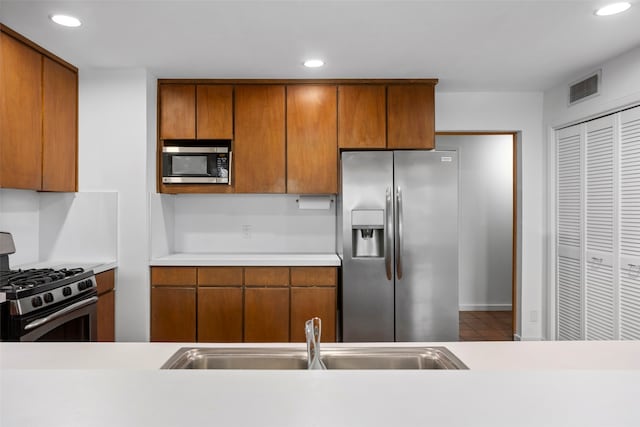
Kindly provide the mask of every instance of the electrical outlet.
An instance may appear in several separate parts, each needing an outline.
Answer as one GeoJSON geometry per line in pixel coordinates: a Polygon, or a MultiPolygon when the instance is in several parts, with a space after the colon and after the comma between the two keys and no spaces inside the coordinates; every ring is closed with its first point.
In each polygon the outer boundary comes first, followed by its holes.
{"type": "Polygon", "coordinates": [[[245,239],[251,239],[252,237],[252,225],[247,224],[243,224],[241,227],[242,233],[242,238],[245,239]]]}
{"type": "Polygon", "coordinates": [[[536,323],[538,320],[538,314],[537,310],[531,310],[530,313],[530,322],[532,323],[536,323]]]}

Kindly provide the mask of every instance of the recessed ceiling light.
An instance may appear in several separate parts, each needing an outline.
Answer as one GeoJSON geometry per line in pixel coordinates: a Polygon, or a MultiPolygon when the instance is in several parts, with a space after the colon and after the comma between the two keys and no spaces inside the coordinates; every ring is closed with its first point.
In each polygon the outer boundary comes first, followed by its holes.
{"type": "Polygon", "coordinates": [[[595,13],[598,16],[607,16],[617,14],[625,11],[631,7],[631,4],[628,2],[618,2],[620,3],[615,3],[604,6],[596,10],[595,13]]]}
{"type": "Polygon", "coordinates": [[[81,26],[81,24],[80,20],[74,17],[66,15],[57,14],[51,16],[50,19],[54,22],[60,25],[68,27],[77,27],[81,26]]]}
{"type": "Polygon", "coordinates": [[[304,66],[306,67],[313,68],[321,67],[324,65],[324,61],[323,61],[319,59],[309,59],[304,62],[304,66]]]}

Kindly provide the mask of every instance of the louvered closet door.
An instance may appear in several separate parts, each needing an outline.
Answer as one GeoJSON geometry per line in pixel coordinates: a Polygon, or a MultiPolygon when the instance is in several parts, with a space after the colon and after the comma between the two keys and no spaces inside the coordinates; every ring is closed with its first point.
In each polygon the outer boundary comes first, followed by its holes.
{"type": "Polygon", "coordinates": [[[620,161],[620,339],[640,339],[640,107],[621,112],[620,161]]]}
{"type": "Polygon", "coordinates": [[[582,310],[581,271],[580,255],[581,251],[581,220],[582,216],[581,199],[581,152],[582,126],[574,126],[557,132],[556,150],[557,160],[557,198],[556,202],[557,210],[557,298],[557,337],[561,340],[578,340],[582,338],[583,309],[582,310]]]}
{"type": "Polygon", "coordinates": [[[614,116],[609,116],[587,123],[586,142],[586,190],[585,194],[586,210],[586,264],[585,283],[586,299],[585,312],[586,316],[585,337],[589,340],[603,340],[615,338],[616,321],[615,279],[613,274],[614,226],[614,171],[614,116]]]}

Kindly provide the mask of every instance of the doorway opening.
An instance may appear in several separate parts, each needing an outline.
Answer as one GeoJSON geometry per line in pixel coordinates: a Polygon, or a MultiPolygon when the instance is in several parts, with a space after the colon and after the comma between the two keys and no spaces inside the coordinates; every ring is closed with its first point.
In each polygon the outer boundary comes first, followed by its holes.
{"type": "Polygon", "coordinates": [[[457,150],[459,159],[459,279],[460,341],[513,340],[517,330],[517,283],[516,278],[517,256],[517,134],[513,132],[437,132],[436,137],[436,150],[457,150]]]}

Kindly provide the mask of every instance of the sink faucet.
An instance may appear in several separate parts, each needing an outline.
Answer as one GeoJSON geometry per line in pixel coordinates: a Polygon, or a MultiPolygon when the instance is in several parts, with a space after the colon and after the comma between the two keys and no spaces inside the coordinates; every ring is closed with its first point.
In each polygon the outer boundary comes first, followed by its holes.
{"type": "Polygon", "coordinates": [[[308,370],[322,370],[327,369],[321,359],[320,350],[321,322],[321,318],[315,317],[305,322],[305,332],[307,345],[308,363],[308,370]]]}

